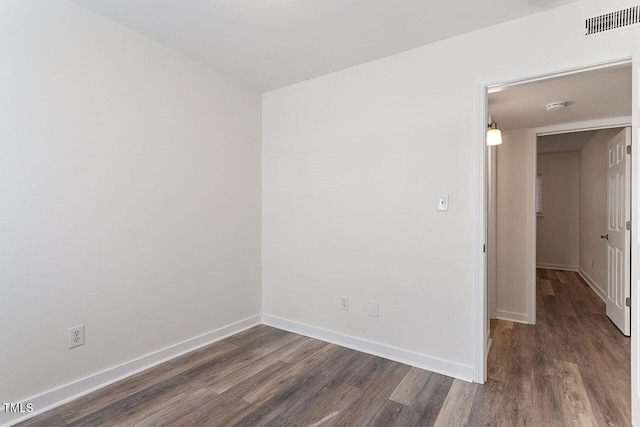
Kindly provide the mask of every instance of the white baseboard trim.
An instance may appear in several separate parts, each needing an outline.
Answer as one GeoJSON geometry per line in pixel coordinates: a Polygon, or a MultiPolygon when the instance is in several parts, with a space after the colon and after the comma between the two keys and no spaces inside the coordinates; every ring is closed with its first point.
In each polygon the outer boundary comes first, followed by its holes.
{"type": "Polygon", "coordinates": [[[0,407],[0,427],[6,427],[33,417],[103,387],[181,355],[205,346],[260,324],[262,316],[256,315],[173,345],[103,371],[24,400],[21,403],[32,403],[34,411],[30,413],[10,413],[4,412],[4,407],[0,407]]]}
{"type": "Polygon", "coordinates": [[[601,289],[591,277],[585,272],[581,269],[578,272],[580,275],[594,291],[602,300],[602,301],[606,303],[606,295],[605,291],[601,289]]]}
{"type": "Polygon", "coordinates": [[[518,323],[529,324],[529,319],[527,314],[510,312],[501,310],[496,310],[496,318],[502,320],[510,321],[518,323]]]}
{"type": "Polygon", "coordinates": [[[473,370],[472,366],[463,365],[387,345],[308,325],[269,315],[262,314],[262,323],[269,326],[310,337],[384,358],[434,372],[473,383],[473,370]]]}
{"type": "Polygon", "coordinates": [[[564,265],[556,264],[550,264],[538,263],[535,268],[539,268],[555,270],[563,270],[568,271],[579,272],[579,267],[575,266],[564,265]]]}

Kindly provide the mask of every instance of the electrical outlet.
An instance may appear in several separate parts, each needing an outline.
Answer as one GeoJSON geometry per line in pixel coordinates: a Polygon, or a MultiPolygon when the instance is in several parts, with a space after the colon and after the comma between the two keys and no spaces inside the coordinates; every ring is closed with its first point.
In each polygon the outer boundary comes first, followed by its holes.
{"type": "Polygon", "coordinates": [[[347,311],[349,310],[349,298],[347,297],[342,297],[340,306],[342,310],[347,311]]]}
{"type": "Polygon", "coordinates": [[[85,336],[84,325],[81,325],[69,328],[69,349],[79,346],[83,345],[85,340],[85,336]]]}

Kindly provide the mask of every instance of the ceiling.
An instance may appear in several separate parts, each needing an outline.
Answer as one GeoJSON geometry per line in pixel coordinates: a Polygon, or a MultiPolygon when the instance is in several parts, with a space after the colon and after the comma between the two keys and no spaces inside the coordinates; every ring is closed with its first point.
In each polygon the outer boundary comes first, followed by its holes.
{"type": "MultiPolygon", "coordinates": [[[[630,64],[622,66],[595,70],[566,76],[491,90],[488,96],[489,113],[501,130],[531,128],[615,117],[631,116],[632,96],[632,77],[630,64]],[[554,112],[546,111],[546,104],[563,100],[568,103],[566,108],[554,112]]],[[[539,139],[538,153],[577,151],[591,138],[592,133],[582,132],[548,136],[539,139]]]]}
{"type": "Polygon", "coordinates": [[[70,0],[73,2],[159,42],[225,74],[229,75],[260,91],[267,91],[418,47],[439,40],[511,20],[572,2],[577,0],[467,0],[443,1],[408,0],[91,0],[70,0]]]}
{"type": "Polygon", "coordinates": [[[589,71],[556,78],[491,90],[488,99],[489,111],[501,130],[527,128],[613,117],[631,116],[631,65],[627,65],[589,71]],[[558,101],[569,102],[565,109],[554,112],[547,111],[545,105],[558,101]]]}
{"type": "Polygon", "coordinates": [[[537,138],[537,154],[545,154],[565,152],[571,152],[580,151],[595,134],[597,130],[590,130],[588,131],[567,133],[541,136],[537,138]]]}

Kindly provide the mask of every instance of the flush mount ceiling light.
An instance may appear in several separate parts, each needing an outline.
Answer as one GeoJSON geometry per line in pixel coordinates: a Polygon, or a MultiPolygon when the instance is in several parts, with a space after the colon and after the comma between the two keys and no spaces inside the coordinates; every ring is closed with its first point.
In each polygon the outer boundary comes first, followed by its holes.
{"type": "Polygon", "coordinates": [[[492,121],[488,124],[487,139],[487,146],[491,146],[503,144],[502,143],[501,131],[497,127],[496,121],[492,121]]]}
{"type": "Polygon", "coordinates": [[[563,109],[567,106],[568,102],[553,102],[546,105],[546,110],[549,111],[555,112],[563,109]]]}

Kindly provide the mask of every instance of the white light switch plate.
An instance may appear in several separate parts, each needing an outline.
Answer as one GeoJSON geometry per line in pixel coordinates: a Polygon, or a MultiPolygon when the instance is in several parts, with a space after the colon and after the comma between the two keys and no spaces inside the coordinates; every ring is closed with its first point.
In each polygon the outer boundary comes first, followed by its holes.
{"type": "Polygon", "coordinates": [[[448,195],[444,194],[446,195],[441,195],[439,196],[438,207],[437,211],[448,211],[448,195]]]}

